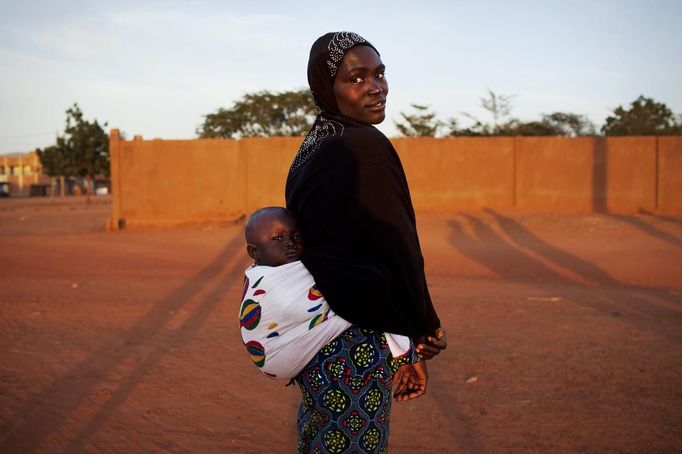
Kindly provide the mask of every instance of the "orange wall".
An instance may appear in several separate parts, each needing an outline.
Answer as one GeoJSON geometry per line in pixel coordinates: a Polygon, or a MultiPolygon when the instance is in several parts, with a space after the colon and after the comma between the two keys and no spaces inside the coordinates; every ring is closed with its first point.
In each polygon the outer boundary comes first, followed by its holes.
{"type": "Polygon", "coordinates": [[[596,141],[591,138],[529,138],[516,138],[517,179],[516,184],[516,198],[517,206],[530,209],[538,209],[553,207],[557,210],[592,210],[592,197],[593,149],[596,141]]]}
{"type": "Polygon", "coordinates": [[[161,225],[188,222],[224,220],[234,219],[265,205],[284,205],[284,184],[293,152],[299,147],[300,138],[286,138],[231,140],[212,139],[192,140],[143,140],[138,137],[131,141],[121,141],[117,130],[112,130],[110,140],[113,205],[112,228],[116,228],[120,219],[124,219],[127,226],[161,225]]]}
{"type": "Polygon", "coordinates": [[[639,209],[656,210],[656,137],[565,138],[561,137],[516,137],[517,159],[517,207],[544,210],[549,208],[559,210],[635,212],[639,209]]]}
{"type": "MultiPolygon", "coordinates": [[[[601,211],[634,212],[641,209],[682,214],[682,137],[613,137],[605,138],[521,137],[454,137],[441,139],[427,138],[402,138],[391,139],[402,160],[410,185],[414,205],[417,211],[443,211],[488,208],[518,208],[546,211],[601,211]]],[[[284,186],[290,163],[301,142],[301,138],[279,138],[232,140],[210,139],[184,140],[143,140],[121,141],[117,130],[112,130],[110,139],[113,203],[112,229],[122,218],[127,226],[235,219],[265,205],[284,205],[284,186]]]]}
{"type": "Polygon", "coordinates": [[[391,139],[402,161],[410,186],[413,203],[418,210],[476,209],[481,207],[498,208],[513,207],[514,161],[513,138],[507,137],[483,138],[462,137],[441,139],[427,138],[403,138],[391,139]]]}
{"type": "Polygon", "coordinates": [[[658,181],[658,202],[660,210],[667,213],[682,213],[682,137],[678,136],[672,137],[658,137],[658,172],[659,176],[658,181]]]}
{"type": "Polygon", "coordinates": [[[284,195],[286,178],[293,158],[302,140],[298,138],[287,137],[283,138],[261,139],[251,138],[238,141],[244,154],[246,165],[244,170],[245,180],[245,192],[246,196],[244,213],[250,213],[261,207],[272,205],[282,206],[285,204],[284,195]]]}

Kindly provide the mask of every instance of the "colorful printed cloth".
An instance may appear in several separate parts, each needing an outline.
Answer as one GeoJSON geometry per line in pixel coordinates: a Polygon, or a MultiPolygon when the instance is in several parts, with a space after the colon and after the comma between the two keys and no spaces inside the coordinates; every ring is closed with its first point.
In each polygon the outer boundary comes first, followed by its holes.
{"type": "Polygon", "coordinates": [[[375,331],[361,329],[356,326],[352,326],[318,352],[296,379],[302,392],[302,402],[298,412],[297,427],[299,436],[298,453],[387,453],[392,392],[392,378],[399,366],[418,361],[414,348],[410,348],[408,353],[395,359],[391,353],[384,335],[375,331]]]}
{"type": "MultiPolygon", "coordinates": [[[[295,377],[319,350],[351,326],[349,322],[334,313],[316,286],[312,276],[300,261],[275,267],[265,266],[257,266],[247,269],[241,306],[239,315],[242,339],[253,362],[267,376],[280,379],[290,379],[295,377]]],[[[406,353],[410,346],[410,340],[404,336],[387,334],[388,344],[395,357],[406,353]]]]}

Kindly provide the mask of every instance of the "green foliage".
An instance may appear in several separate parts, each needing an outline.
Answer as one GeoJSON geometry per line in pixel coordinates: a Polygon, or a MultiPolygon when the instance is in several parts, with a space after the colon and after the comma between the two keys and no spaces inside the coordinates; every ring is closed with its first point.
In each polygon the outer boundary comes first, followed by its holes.
{"type": "Polygon", "coordinates": [[[480,98],[481,104],[484,109],[490,112],[493,118],[492,129],[492,134],[497,136],[501,133],[499,123],[501,119],[509,116],[511,111],[511,98],[515,95],[507,95],[497,94],[488,88],[488,98],[480,98]]]}
{"type": "Polygon", "coordinates": [[[455,120],[451,120],[450,125],[451,127],[448,135],[457,136],[485,136],[494,135],[494,129],[492,125],[483,122],[476,117],[465,112],[461,115],[463,115],[473,121],[472,125],[463,129],[458,128],[455,120]]]}
{"type": "Polygon", "coordinates": [[[64,138],[65,146],[72,154],[71,161],[75,175],[93,177],[97,175],[109,175],[109,143],[107,134],[97,121],[86,121],[78,105],[74,104],[67,112],[67,118],[64,138]]]}
{"type": "Polygon", "coordinates": [[[551,114],[542,116],[542,123],[555,131],[556,135],[569,136],[573,137],[578,136],[590,136],[595,135],[595,125],[584,115],[562,112],[556,112],[551,114]]]}
{"type": "Polygon", "coordinates": [[[38,155],[45,173],[51,176],[78,176],[91,178],[97,175],[109,175],[109,143],[107,134],[97,121],[86,121],[79,107],[76,103],[66,111],[67,116],[64,134],[57,137],[56,144],[38,151],[38,155]]]}
{"type": "Polygon", "coordinates": [[[512,119],[502,125],[498,125],[495,135],[517,136],[568,136],[572,137],[590,135],[595,135],[594,126],[586,116],[576,114],[561,112],[557,112],[549,115],[543,115],[541,121],[535,121],[523,122],[516,119],[512,119]]]}
{"type": "Polygon", "coordinates": [[[489,126],[483,123],[476,118],[466,113],[463,113],[464,116],[474,121],[473,125],[466,128],[460,128],[458,121],[454,118],[450,118],[449,121],[446,125],[447,131],[448,129],[447,135],[452,136],[481,136],[490,135],[489,126]]]}
{"type": "Polygon", "coordinates": [[[617,136],[628,135],[677,135],[682,134],[682,125],[674,116],[672,112],[665,104],[656,102],[651,98],[647,98],[643,96],[639,96],[636,100],[631,103],[630,109],[626,109],[620,106],[613,110],[614,115],[607,118],[605,124],[602,128],[603,135],[613,135],[617,136]]]}
{"type": "Polygon", "coordinates": [[[448,125],[449,130],[448,135],[455,136],[512,136],[516,135],[527,136],[572,136],[595,135],[595,127],[586,116],[572,113],[558,112],[543,115],[541,120],[535,121],[523,122],[511,116],[511,99],[514,95],[507,95],[497,94],[488,88],[488,96],[480,99],[482,107],[492,115],[492,123],[486,123],[474,116],[464,112],[463,115],[473,121],[472,125],[462,130],[455,119],[451,119],[448,125]]]}
{"type": "Polygon", "coordinates": [[[555,136],[562,135],[560,129],[543,121],[539,121],[521,122],[517,120],[514,120],[499,126],[497,130],[497,135],[512,136],[516,135],[521,136],[555,136]]]}
{"type": "Polygon", "coordinates": [[[404,136],[411,137],[434,137],[443,124],[443,123],[435,118],[436,114],[429,111],[429,107],[425,105],[421,105],[413,103],[411,106],[416,112],[411,115],[400,112],[406,123],[395,122],[396,127],[404,136]]]}
{"type": "Polygon", "coordinates": [[[67,167],[65,160],[65,156],[55,144],[44,149],[38,149],[36,150],[44,172],[47,175],[52,177],[63,176],[69,176],[70,172],[67,167]]]}
{"type": "Polygon", "coordinates": [[[296,91],[290,91],[279,93],[273,93],[266,91],[246,94],[229,109],[220,108],[217,112],[206,115],[204,123],[197,129],[197,133],[200,138],[232,138],[286,136],[300,136],[305,134],[309,129],[314,121],[317,112],[311,96],[307,88],[296,91]]]}
{"type": "Polygon", "coordinates": [[[488,96],[480,98],[481,106],[491,114],[492,118],[492,123],[486,123],[474,116],[465,112],[461,114],[473,121],[472,125],[464,129],[459,128],[456,121],[451,119],[449,125],[450,126],[448,135],[455,136],[478,136],[501,135],[510,135],[518,120],[510,119],[500,125],[502,120],[510,116],[511,110],[511,99],[515,95],[508,95],[498,94],[487,88],[488,96]]]}

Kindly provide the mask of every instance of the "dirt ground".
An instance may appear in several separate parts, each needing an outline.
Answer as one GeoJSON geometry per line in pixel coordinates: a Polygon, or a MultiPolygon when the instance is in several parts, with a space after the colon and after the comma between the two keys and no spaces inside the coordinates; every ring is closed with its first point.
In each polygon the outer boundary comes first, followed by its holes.
{"type": "MultiPolygon", "coordinates": [[[[419,215],[419,225],[433,299],[449,336],[449,348],[430,364],[431,381],[426,396],[406,403],[394,403],[390,447],[392,453],[563,452],[682,452],[682,218],[651,214],[538,214],[485,210],[419,215]]],[[[298,389],[265,378],[252,365],[239,339],[237,316],[242,273],[248,264],[242,241],[242,224],[203,225],[161,230],[106,232],[103,227],[111,209],[109,198],[96,198],[88,205],[83,198],[0,200],[0,431],[0,452],[236,452],[241,453],[294,452],[298,389]]]]}

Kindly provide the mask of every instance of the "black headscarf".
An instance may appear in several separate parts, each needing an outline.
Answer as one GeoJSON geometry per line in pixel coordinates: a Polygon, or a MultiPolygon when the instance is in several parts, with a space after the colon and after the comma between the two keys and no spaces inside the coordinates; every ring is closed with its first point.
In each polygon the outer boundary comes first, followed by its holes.
{"type": "Polygon", "coordinates": [[[388,139],[374,127],[343,116],[340,112],[333,91],[334,78],[344,55],[356,45],[373,46],[358,34],[347,32],[336,32],[323,35],[312,46],[308,67],[308,80],[318,111],[318,117],[302,144],[292,164],[286,186],[287,207],[299,216],[305,242],[305,253],[302,260],[315,279],[318,286],[335,312],[361,327],[414,336],[433,333],[440,323],[431,302],[423,270],[423,263],[408,186],[399,158],[388,139]]]}
{"type": "Polygon", "coordinates": [[[323,139],[343,134],[344,123],[358,123],[353,120],[342,115],[338,106],[333,90],[333,83],[340,64],[346,52],[359,45],[365,45],[371,47],[378,52],[374,46],[358,34],[350,32],[330,32],[317,39],[311,48],[308,65],[307,76],[310,89],[313,99],[318,110],[318,115],[315,122],[307,135],[294,160],[290,170],[294,170],[312,155],[319,147],[323,139]]]}
{"type": "Polygon", "coordinates": [[[308,82],[316,105],[323,111],[329,114],[341,115],[332,88],[335,77],[342,59],[346,52],[358,45],[367,45],[376,50],[370,43],[358,34],[350,32],[337,32],[335,33],[328,33],[317,39],[311,48],[307,72],[308,82]]]}

